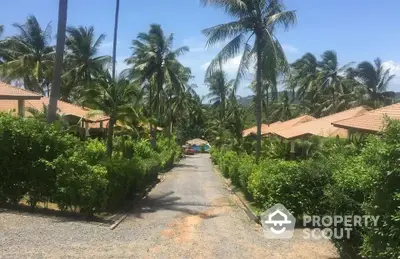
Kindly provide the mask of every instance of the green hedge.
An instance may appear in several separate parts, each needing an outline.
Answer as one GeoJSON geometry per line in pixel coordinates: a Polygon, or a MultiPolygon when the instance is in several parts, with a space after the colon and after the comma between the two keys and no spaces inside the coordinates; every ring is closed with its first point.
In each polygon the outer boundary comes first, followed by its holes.
{"type": "Polygon", "coordinates": [[[74,136],[66,134],[55,126],[36,119],[26,119],[4,115],[0,115],[0,203],[3,202],[16,204],[23,199],[27,199],[31,206],[35,207],[38,202],[52,202],[57,204],[61,210],[78,210],[90,214],[96,211],[111,210],[120,208],[127,201],[156,181],[160,171],[168,170],[181,155],[181,151],[174,140],[167,141],[161,138],[162,145],[154,152],[148,140],[139,140],[135,141],[130,138],[116,138],[116,147],[112,158],[106,158],[105,153],[105,146],[103,141],[95,140],[89,140],[82,142],[74,136]]]}
{"type": "Polygon", "coordinates": [[[213,162],[217,164],[225,177],[230,177],[233,183],[240,187],[263,210],[276,203],[283,203],[295,216],[299,217],[304,214],[315,215],[361,215],[380,216],[378,226],[365,226],[353,228],[350,239],[332,240],[337,247],[342,258],[363,258],[394,259],[400,258],[400,121],[390,121],[382,136],[371,136],[360,147],[344,141],[338,141],[333,139],[312,141],[320,146],[314,149],[313,154],[304,156],[306,160],[289,161],[277,158],[278,152],[271,151],[269,155],[265,155],[257,166],[253,156],[222,149],[213,149],[211,153],[213,162]]]}

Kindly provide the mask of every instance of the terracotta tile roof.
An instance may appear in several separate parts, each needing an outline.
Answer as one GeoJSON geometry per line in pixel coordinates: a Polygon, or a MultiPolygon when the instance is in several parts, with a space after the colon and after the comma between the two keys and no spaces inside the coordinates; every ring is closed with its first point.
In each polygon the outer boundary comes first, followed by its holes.
{"type": "Polygon", "coordinates": [[[385,125],[385,118],[386,116],[392,119],[400,120],[400,103],[399,103],[373,110],[363,115],[356,118],[351,119],[347,119],[334,122],[333,125],[341,128],[350,129],[354,129],[362,131],[373,132],[378,132],[382,131],[385,125]]]}
{"type": "MultiPolygon", "coordinates": [[[[62,115],[70,115],[85,119],[87,121],[92,122],[107,121],[109,118],[106,116],[98,115],[90,116],[91,109],[86,108],[82,107],[62,101],[58,101],[57,107],[59,111],[57,112],[62,115]]],[[[34,109],[39,111],[43,111],[43,106],[48,106],[49,102],[49,97],[41,97],[41,100],[25,100],[25,107],[34,109]]],[[[16,100],[0,100],[0,111],[10,111],[17,110],[18,104],[16,100]]],[[[30,116],[30,113],[27,111],[25,111],[26,116],[30,116]]]]}
{"type": "MultiPolygon", "coordinates": [[[[256,135],[257,133],[257,126],[256,126],[249,128],[243,131],[242,133],[243,137],[246,137],[250,135],[256,135]]],[[[266,132],[268,128],[278,124],[283,123],[279,121],[273,123],[268,125],[269,124],[262,124],[261,127],[261,133],[266,132]]]]}
{"type": "Polygon", "coordinates": [[[287,139],[291,139],[299,137],[306,135],[315,135],[325,137],[334,137],[338,136],[345,139],[348,135],[348,131],[345,129],[336,127],[331,124],[337,121],[356,117],[362,115],[366,113],[370,110],[368,107],[360,106],[348,110],[324,117],[314,120],[300,124],[292,128],[276,132],[275,134],[279,136],[287,139]]]}
{"type": "Polygon", "coordinates": [[[275,133],[282,130],[288,129],[300,124],[308,122],[313,120],[317,120],[313,117],[308,115],[304,115],[293,119],[282,122],[278,124],[270,125],[270,127],[266,128],[263,130],[262,131],[262,135],[266,135],[275,133]]]}
{"type": "Polygon", "coordinates": [[[0,99],[7,100],[16,100],[21,99],[26,100],[30,100],[34,99],[39,100],[41,97],[41,95],[24,89],[12,86],[0,81],[0,99]]]}

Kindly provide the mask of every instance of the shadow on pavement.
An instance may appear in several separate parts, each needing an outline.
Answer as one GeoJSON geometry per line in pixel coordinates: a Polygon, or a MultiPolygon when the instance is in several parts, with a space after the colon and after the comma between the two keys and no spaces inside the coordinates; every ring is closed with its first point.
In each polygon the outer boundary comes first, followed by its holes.
{"type": "Polygon", "coordinates": [[[109,220],[95,216],[90,216],[81,213],[68,211],[61,211],[44,208],[37,208],[33,209],[28,206],[20,204],[16,205],[5,204],[1,204],[0,209],[0,213],[5,213],[19,215],[24,214],[22,215],[28,216],[52,218],[54,222],[89,222],[87,223],[93,222],[107,224],[112,224],[113,222],[109,220]]]}
{"type": "Polygon", "coordinates": [[[174,168],[199,168],[197,166],[185,164],[176,164],[175,163],[174,168]]]}
{"type": "Polygon", "coordinates": [[[172,191],[162,195],[154,197],[149,197],[144,200],[138,204],[138,207],[131,212],[130,215],[136,218],[142,218],[143,214],[152,213],[159,211],[165,210],[181,212],[191,215],[198,216],[204,219],[208,219],[220,216],[219,215],[207,212],[209,210],[214,208],[223,207],[230,207],[234,205],[229,204],[215,205],[193,202],[178,202],[182,199],[177,196],[173,196],[174,192],[172,191]],[[190,208],[188,207],[199,207],[197,208],[190,208]],[[209,208],[205,210],[204,208],[209,208]]]}

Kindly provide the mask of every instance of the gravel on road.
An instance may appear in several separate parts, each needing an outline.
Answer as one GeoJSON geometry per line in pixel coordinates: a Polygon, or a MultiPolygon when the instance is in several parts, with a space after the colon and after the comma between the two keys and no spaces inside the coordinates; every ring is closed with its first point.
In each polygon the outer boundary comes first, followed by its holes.
{"type": "Polygon", "coordinates": [[[336,250],[328,240],[303,240],[301,230],[296,230],[293,238],[289,240],[271,240],[264,237],[261,227],[249,219],[225,185],[221,177],[213,172],[211,162],[208,154],[198,154],[184,159],[172,170],[165,175],[165,180],[151,191],[147,198],[140,203],[115,230],[110,230],[108,226],[68,219],[8,211],[0,211],[0,258],[167,258],[278,258],[331,259],[338,258],[336,250]]]}

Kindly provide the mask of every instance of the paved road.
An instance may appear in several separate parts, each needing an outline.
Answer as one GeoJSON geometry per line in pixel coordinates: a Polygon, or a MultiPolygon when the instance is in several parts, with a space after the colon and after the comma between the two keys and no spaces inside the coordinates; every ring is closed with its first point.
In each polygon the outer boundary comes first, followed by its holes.
{"type": "Polygon", "coordinates": [[[0,213],[0,258],[55,258],[59,257],[68,258],[212,258],[279,258],[332,259],[337,258],[334,247],[327,241],[310,241],[301,239],[299,230],[293,239],[286,241],[265,239],[259,226],[250,220],[235,201],[235,197],[225,187],[223,180],[213,172],[211,163],[208,155],[196,155],[182,160],[180,164],[167,174],[165,180],[155,188],[145,200],[113,231],[106,227],[93,223],[85,223],[56,218],[25,214],[5,212],[0,213]]]}

